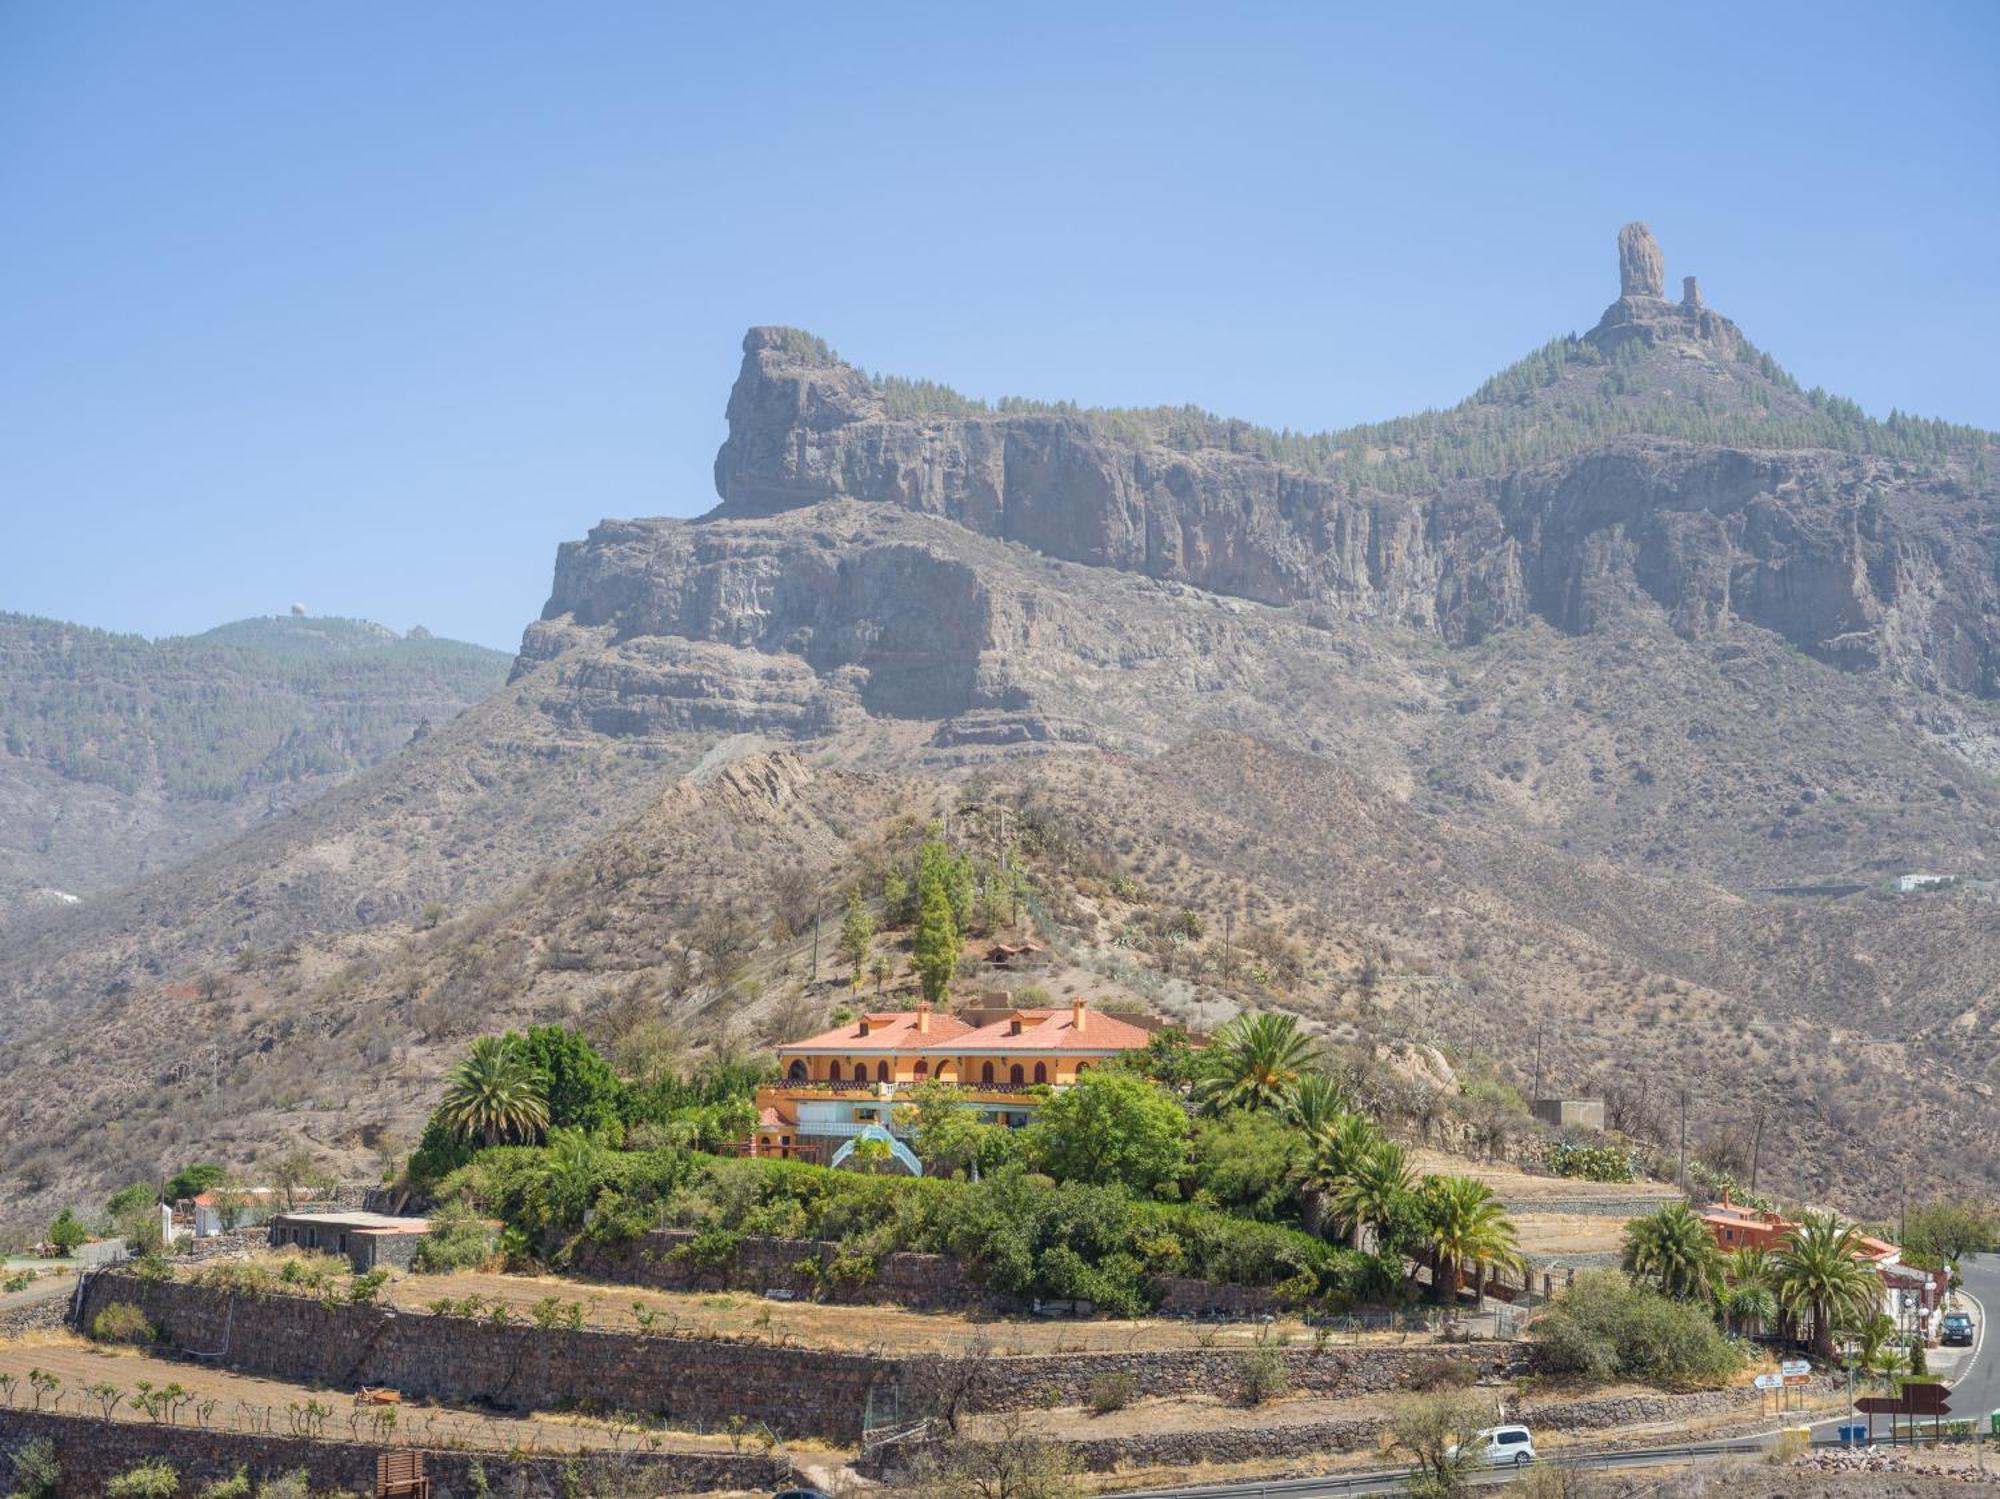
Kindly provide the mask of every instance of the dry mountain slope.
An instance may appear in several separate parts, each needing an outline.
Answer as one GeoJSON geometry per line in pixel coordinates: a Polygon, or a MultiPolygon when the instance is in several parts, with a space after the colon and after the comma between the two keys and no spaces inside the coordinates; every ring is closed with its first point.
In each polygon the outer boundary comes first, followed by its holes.
{"type": "MultiPolygon", "coordinates": [[[[1893,1172],[1989,1171],[1996,1056],[1994,905],[1969,888],[1916,901],[1775,899],[1770,886],[1879,885],[1896,869],[1992,872],[2000,835],[2000,729],[1993,676],[2000,523],[1987,434],[1859,411],[1797,387],[1697,298],[1664,299],[1642,252],[1591,335],[1556,341],[1449,412],[1305,439],[1185,411],[1095,412],[1011,402],[990,410],[935,385],[866,376],[800,333],[752,331],[716,470],[722,505],[699,520],[610,521],[559,551],[554,589],[503,693],[298,815],[62,926],[19,933],[0,976],[1,1083],[17,1101],[0,1165],[43,1203],[64,1188],[77,1112],[19,1088],[23,1076],[76,1076],[88,1108],[144,1096],[151,1038],[183,1033],[197,976],[236,971],[250,1014],[197,1014],[227,1039],[235,1070],[212,1109],[351,1150],[360,1126],[401,1128],[426,1105],[451,1037],[530,1013],[663,1013],[710,1037],[812,997],[787,968],[772,861],[845,880],[888,812],[1003,797],[1079,828],[1094,870],[1123,868],[1212,920],[1234,909],[1300,954],[1249,989],[1202,969],[1157,980],[1200,1015],[1248,1001],[1289,1005],[1359,1033],[1458,1040],[1525,1071],[1530,1019],[1548,1015],[1566,1075],[1588,1080],[1612,1062],[1726,1101],[1761,1088],[1784,1115],[1777,1142],[1800,1189],[1868,1194],[1893,1172]],[[693,839],[652,803],[676,776],[789,742],[813,773],[794,799],[710,808],[693,839]],[[763,988],[749,1007],[704,986],[747,928],[763,988]],[[1869,1153],[1892,1102],[1900,1155],[1869,1153]],[[453,915],[435,932],[412,930],[432,899],[453,915]]],[[[198,1082],[180,1077],[116,1148],[127,1167],[207,1137],[198,1082]]],[[[1093,949],[1144,916],[1102,906],[1056,858],[1045,872],[1050,909],[1093,949]]]]}
{"type": "Polygon", "coordinates": [[[296,617],[244,620],[199,635],[153,641],[24,616],[0,615],[0,912],[92,895],[179,863],[265,819],[280,816],[402,747],[414,732],[445,721],[502,684],[507,660],[501,653],[415,631],[406,637],[362,621],[296,617]]]}

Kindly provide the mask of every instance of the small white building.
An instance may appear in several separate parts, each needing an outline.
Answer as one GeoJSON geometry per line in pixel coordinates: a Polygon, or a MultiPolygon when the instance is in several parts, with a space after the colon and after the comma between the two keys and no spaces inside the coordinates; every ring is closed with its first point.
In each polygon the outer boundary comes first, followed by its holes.
{"type": "Polygon", "coordinates": [[[1894,883],[1897,893],[1912,893],[1920,890],[1945,886],[1955,883],[1955,876],[1931,873],[1906,873],[1896,877],[1894,883]]]}

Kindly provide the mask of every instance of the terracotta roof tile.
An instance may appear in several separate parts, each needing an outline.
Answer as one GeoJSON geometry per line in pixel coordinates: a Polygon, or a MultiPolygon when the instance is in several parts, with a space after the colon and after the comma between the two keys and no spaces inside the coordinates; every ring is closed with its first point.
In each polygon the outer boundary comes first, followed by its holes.
{"type": "Polygon", "coordinates": [[[913,1011],[895,1011],[867,1015],[847,1024],[779,1047],[780,1054],[803,1050],[880,1051],[912,1051],[961,1037],[973,1028],[951,1016],[934,1012],[930,1014],[928,1031],[916,1030],[917,1013],[913,1011]],[[867,1035],[861,1034],[864,1022],[868,1028],[867,1035]]]}
{"type": "Polygon", "coordinates": [[[1083,1030],[1077,1030],[1071,1008],[1018,1010],[1023,1025],[1020,1034],[1013,1034],[1011,1018],[999,1020],[954,1039],[948,1049],[954,1051],[1001,1049],[1012,1051],[1102,1051],[1142,1049],[1150,1042],[1150,1032],[1106,1013],[1086,1010],[1083,1030]]]}

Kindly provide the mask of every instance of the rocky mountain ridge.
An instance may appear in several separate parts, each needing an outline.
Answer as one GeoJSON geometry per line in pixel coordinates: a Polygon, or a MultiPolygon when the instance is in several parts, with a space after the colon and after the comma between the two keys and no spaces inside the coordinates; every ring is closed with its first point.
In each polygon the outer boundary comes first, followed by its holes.
{"type": "MultiPolygon", "coordinates": [[[[1807,652],[1839,666],[1882,670],[1922,687],[2000,697],[2000,491],[1987,478],[1988,434],[1949,434],[1932,462],[1887,453],[1695,442],[1646,430],[1652,408],[1746,414],[1765,437],[1811,426],[1816,404],[1772,376],[1729,321],[1703,306],[1693,286],[1679,305],[1658,296],[1658,250],[1641,226],[1628,226],[1642,270],[1626,275],[1619,299],[1542,390],[1484,404],[1528,426],[1580,401],[1611,412],[1609,439],[1571,455],[1512,470],[1462,473],[1419,497],[1370,487],[1371,453],[1347,453],[1340,473],[1313,473],[1246,447],[1235,424],[1149,425],[1126,414],[1052,410],[963,411],[961,397],[912,414],[897,406],[898,386],[873,379],[794,329],[752,329],[728,408],[730,431],[715,463],[720,505],[707,520],[765,516],[844,497],[925,513],[1066,561],[1132,571],[1262,603],[1307,605],[1355,621],[1390,621],[1461,642],[1538,617],[1569,633],[1612,627],[1630,609],[1657,610],[1690,639],[1738,620],[1772,630],[1807,652]]],[[[576,591],[560,582],[550,610],[562,613],[576,591]]]]}

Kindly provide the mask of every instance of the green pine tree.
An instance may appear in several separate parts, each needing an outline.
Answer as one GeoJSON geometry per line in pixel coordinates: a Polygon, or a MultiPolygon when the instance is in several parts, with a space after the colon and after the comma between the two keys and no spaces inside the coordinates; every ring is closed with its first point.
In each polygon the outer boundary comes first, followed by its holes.
{"type": "Polygon", "coordinates": [[[873,918],[857,889],[850,894],[838,944],[838,953],[850,965],[852,986],[858,991],[874,934],[873,918]]]}
{"type": "Polygon", "coordinates": [[[950,877],[948,857],[931,858],[933,846],[943,855],[942,845],[927,845],[918,883],[918,911],[912,963],[920,978],[924,998],[935,1003],[945,998],[956,971],[960,945],[959,927],[949,895],[950,877]]]}

